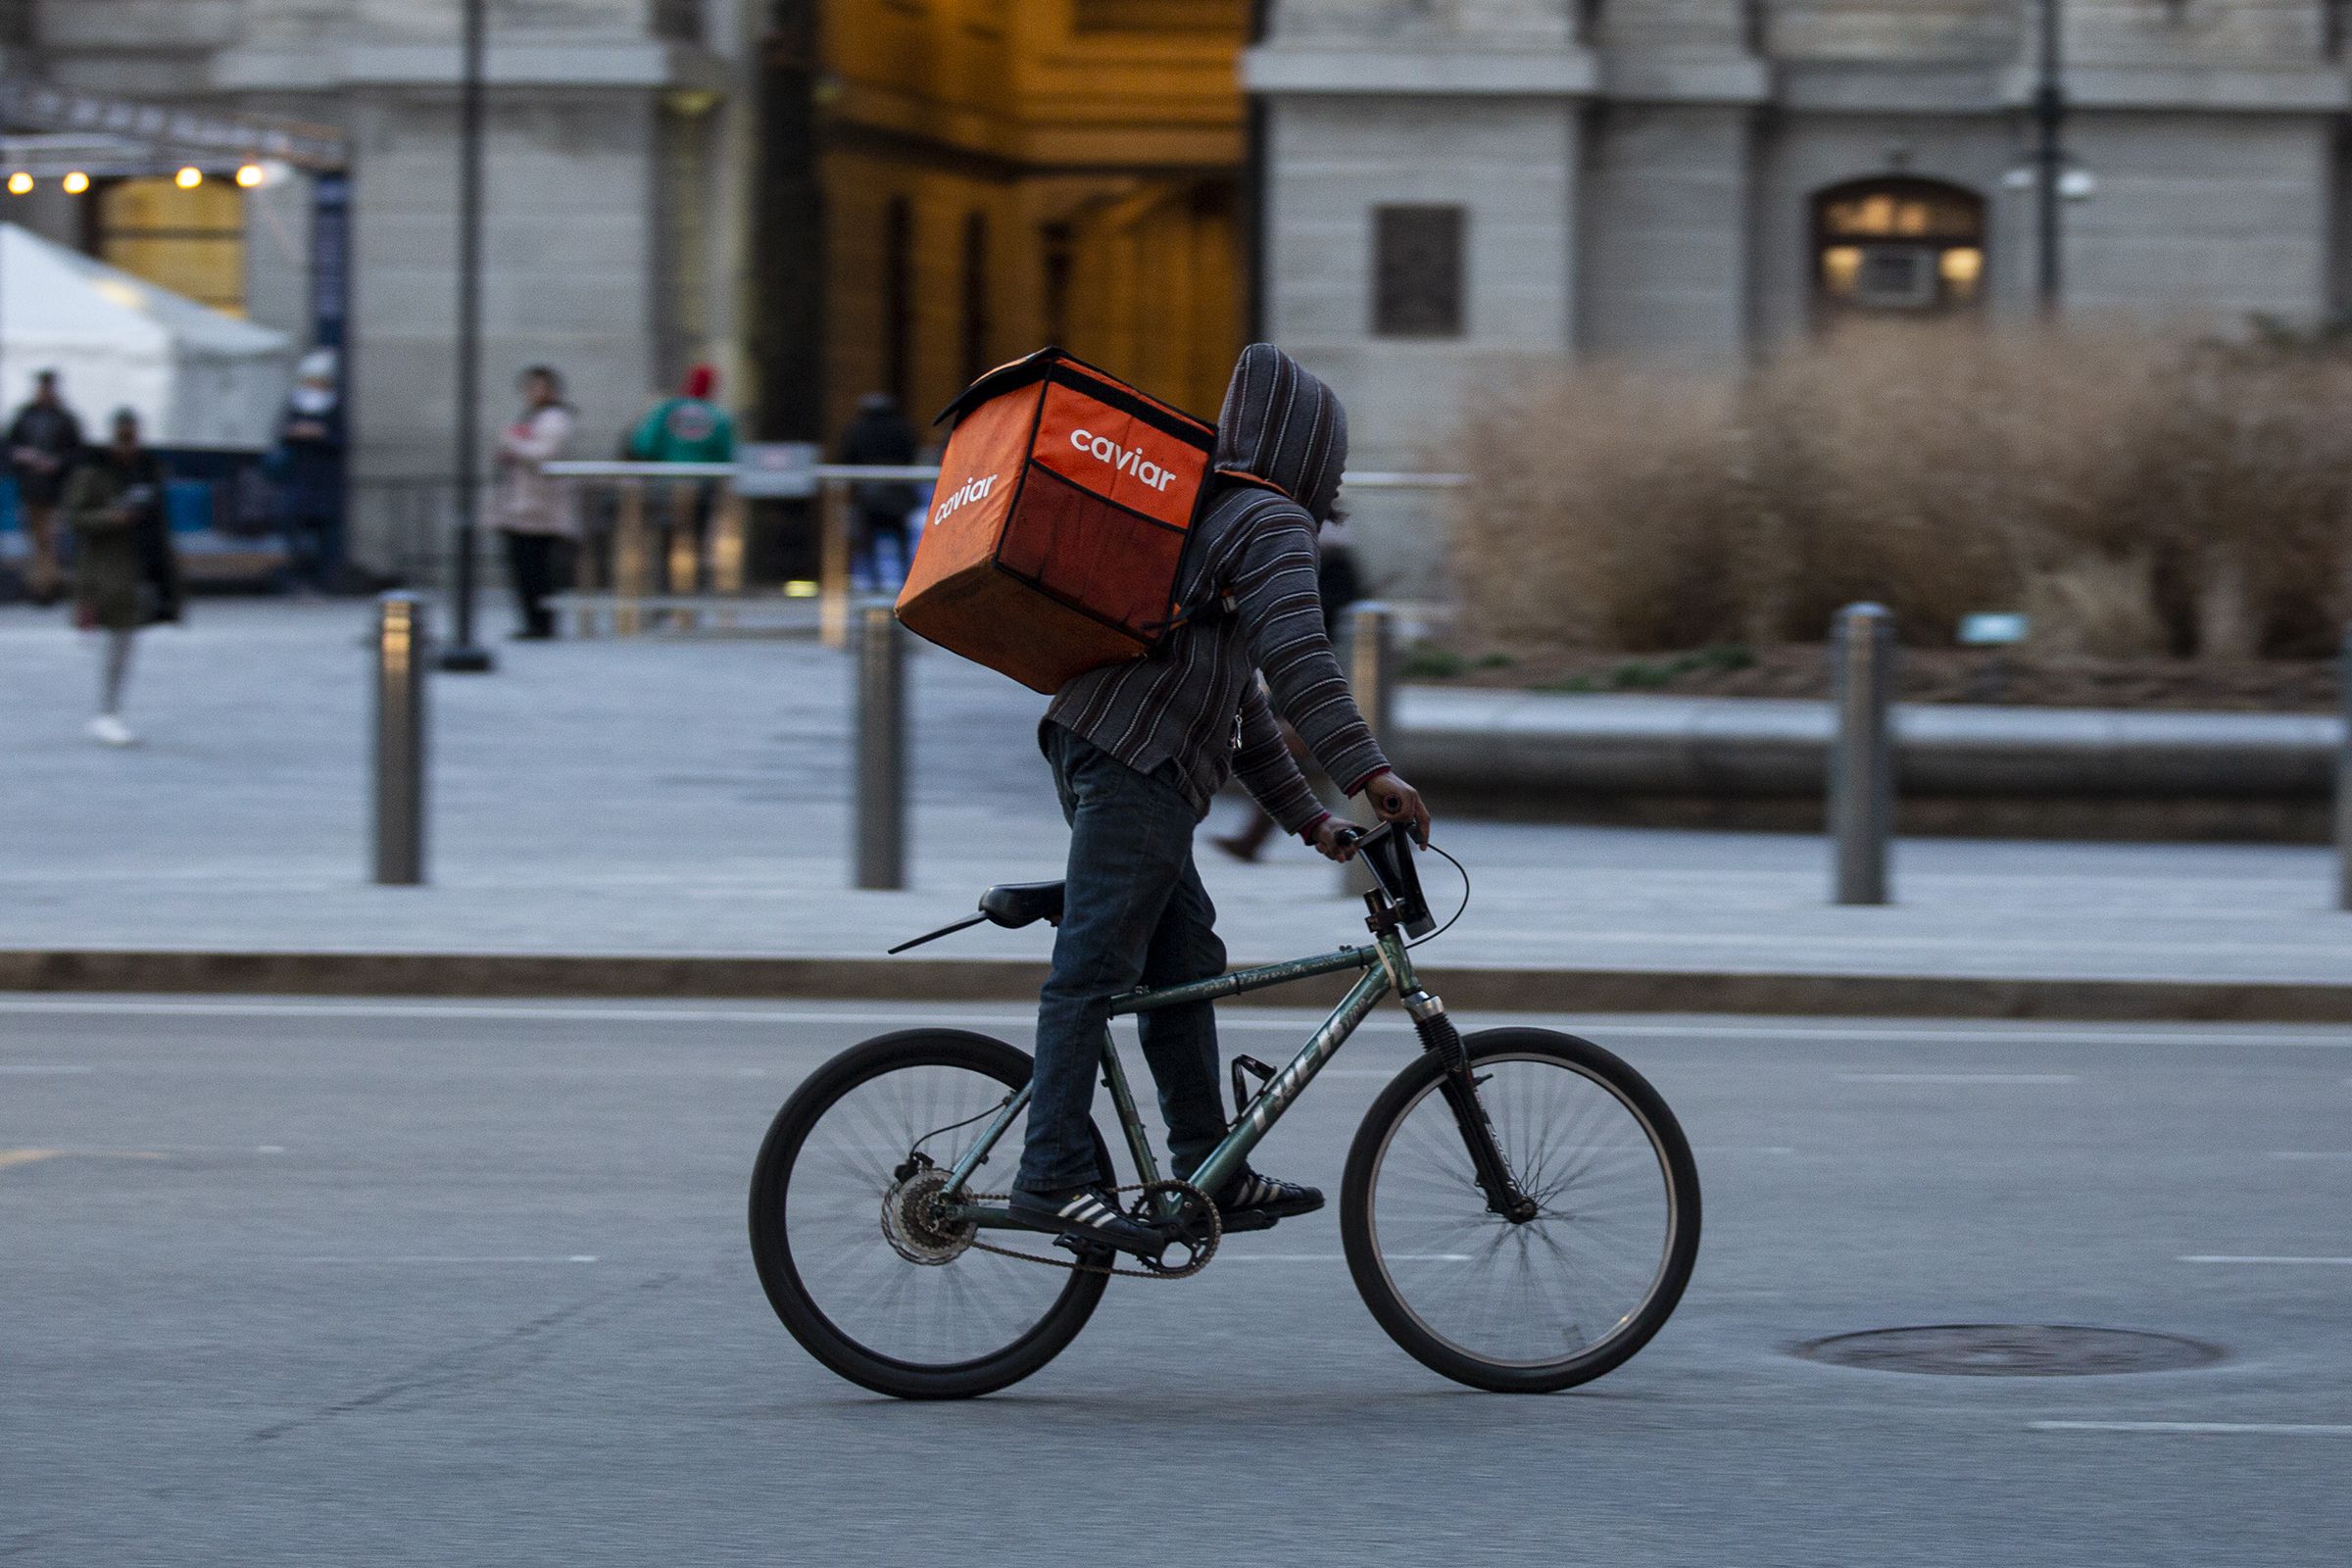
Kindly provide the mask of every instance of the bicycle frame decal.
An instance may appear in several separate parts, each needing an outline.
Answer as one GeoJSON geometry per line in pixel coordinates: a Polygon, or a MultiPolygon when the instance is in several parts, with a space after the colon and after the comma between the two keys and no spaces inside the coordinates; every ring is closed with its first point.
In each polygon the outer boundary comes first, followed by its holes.
{"type": "Polygon", "coordinates": [[[1268,1133],[1288,1107],[1390,990],[1386,969],[1366,973],[1356,982],[1290,1063],[1263,1086],[1229,1133],[1189,1179],[1200,1189],[1214,1195],[1246,1162],[1250,1152],[1268,1133]]]}
{"type": "MultiPolygon", "coordinates": [[[[1167,988],[1124,993],[1111,1000],[1114,1017],[1238,995],[1310,977],[1355,969],[1365,970],[1292,1060],[1262,1087],[1228,1134],[1189,1179],[1210,1193],[1232,1177],[1291,1104],[1385,996],[1415,984],[1402,941],[1387,932],[1371,947],[1348,947],[1313,956],[1236,971],[1209,979],[1167,988]]],[[[1110,1030],[1105,1028],[1102,1049],[1102,1076],[1141,1181],[1157,1182],[1161,1173],[1110,1030]]],[[[1026,1085],[1007,1101],[954,1169],[944,1192],[959,1193],[1032,1098],[1026,1085]]],[[[965,1202],[949,1204],[949,1216],[994,1228],[1011,1224],[1004,1209],[994,1203],[965,1202]]]]}

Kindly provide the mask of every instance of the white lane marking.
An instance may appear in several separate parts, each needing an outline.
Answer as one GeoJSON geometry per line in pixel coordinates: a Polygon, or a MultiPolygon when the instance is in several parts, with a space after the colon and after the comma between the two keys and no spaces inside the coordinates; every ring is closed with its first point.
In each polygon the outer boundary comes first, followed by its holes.
{"type": "Polygon", "coordinates": [[[2196,1264],[2314,1266],[2352,1266],[2352,1256],[2259,1255],[2214,1254],[2184,1254],[2178,1257],[2178,1261],[2196,1264]]]}
{"type": "Polygon", "coordinates": [[[1796,1152],[1791,1146],[1725,1146],[1701,1145],[1692,1147],[1693,1154],[1718,1154],[1750,1153],[1766,1155],[1791,1155],[1796,1152]]]}
{"type": "Polygon", "coordinates": [[[2327,1152],[2274,1151],[2270,1157],[2279,1160],[2298,1161],[2352,1161],[2352,1151],[2327,1152]]]}
{"type": "MultiPolygon", "coordinates": [[[[1221,1254],[1230,1262],[1317,1262],[1346,1261],[1346,1253],[1312,1253],[1253,1254],[1221,1254]]],[[[1472,1254],[1445,1253],[1417,1253],[1413,1254],[1383,1254],[1386,1260],[1392,1262],[1439,1261],[1455,1262],[1472,1260],[1472,1254]]]]}
{"type": "Polygon", "coordinates": [[[2039,1084],[2070,1084],[2079,1082],[2079,1075],[2059,1073],[1879,1072],[1845,1072],[1837,1075],[1839,1081],[1859,1083],[1984,1084],[2027,1085],[2039,1084]]]}
{"type": "Polygon", "coordinates": [[[93,1073],[96,1069],[89,1065],[46,1064],[0,1064],[0,1074],[15,1075],[74,1075],[93,1073]]]}
{"type": "Polygon", "coordinates": [[[338,1265],[471,1265],[588,1264],[599,1262],[601,1256],[593,1254],[558,1255],[330,1255],[296,1257],[285,1261],[300,1264],[338,1265]]]}
{"type": "MultiPolygon", "coordinates": [[[[908,1006],[750,1007],[510,1003],[447,1004],[427,1002],[155,999],[149,998],[0,996],[0,1014],[179,1016],[499,1020],[540,1018],[560,1022],[790,1023],[811,1024],[963,1020],[1014,1024],[1034,1018],[1034,1008],[993,1004],[908,1006]]],[[[2155,1027],[2132,1030],[1938,1027],[1907,1028],[1898,1020],[1878,1020],[1847,1026],[1780,1025],[1766,1021],[1733,1024],[1622,1022],[1547,1011],[1509,1016],[1562,1020],[1599,1036],[1925,1043],[2087,1044],[2316,1047],[2352,1051],[2352,1035],[2301,1036],[2263,1032],[2259,1027],[2237,1032],[2170,1033],[2155,1027]]],[[[1298,1018],[1222,1017],[1219,1028],[1303,1033],[1300,1024],[1321,1011],[1301,1004],[1298,1018]]],[[[1373,1017],[1358,1028],[1402,1033],[1411,1027],[1403,1017],[1373,1017]]]]}
{"type": "Polygon", "coordinates": [[[2038,1420],[2027,1423],[2029,1430],[2092,1432],[2213,1435],[2227,1434],[2352,1437],[2352,1424],[2319,1423],[2246,1423],[2200,1421],[2122,1421],[2038,1420]]]}

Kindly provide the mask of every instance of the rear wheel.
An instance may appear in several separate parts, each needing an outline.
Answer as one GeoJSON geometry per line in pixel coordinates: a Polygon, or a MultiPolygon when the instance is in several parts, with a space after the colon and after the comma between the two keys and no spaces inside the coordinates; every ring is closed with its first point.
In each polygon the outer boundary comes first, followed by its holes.
{"type": "Polygon", "coordinates": [[[1533,1217],[1517,1223],[1489,1209],[1433,1056],[1417,1058],[1374,1102],[1353,1143],[1343,1182],[1341,1227],[1350,1272],[1375,1320],[1410,1354],[1449,1379],[1495,1392],[1554,1392],[1603,1375],[1636,1353],[1670,1316],[1692,1271],[1699,1234],[1699,1193],[1694,1163],[1678,1122],[1654,1089],[1624,1061],[1590,1042],[1543,1029],[1482,1031],[1465,1042],[1496,1142],[1520,1191],[1539,1205],[1533,1217]]]}
{"type": "MultiPolygon", "coordinates": [[[[989,1253],[973,1247],[974,1228],[942,1225],[925,1203],[1032,1072],[1031,1057],[1001,1041],[960,1031],[923,1030],[887,1035],[856,1046],[815,1071],[780,1109],[756,1161],[750,1202],[751,1245],[760,1280],[778,1316],[804,1348],[837,1374],[874,1391],[910,1398],[966,1397],[1000,1390],[1042,1368],[1082,1330],[1102,1297],[1107,1278],[989,1253]]],[[[1021,1127],[1008,1128],[970,1184],[981,1191],[1007,1187],[1020,1159],[1021,1127]]],[[[1098,1131],[1094,1138],[1100,1175],[1113,1181],[1108,1153],[1098,1131]]]]}

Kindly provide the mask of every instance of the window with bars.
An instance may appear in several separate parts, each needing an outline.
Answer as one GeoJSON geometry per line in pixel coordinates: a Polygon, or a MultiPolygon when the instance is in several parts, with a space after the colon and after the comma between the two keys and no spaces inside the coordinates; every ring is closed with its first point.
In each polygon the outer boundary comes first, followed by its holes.
{"type": "Polygon", "coordinates": [[[1388,337],[1456,337],[1464,334],[1466,212],[1460,206],[1384,206],[1373,209],[1373,332],[1388,337]]]}

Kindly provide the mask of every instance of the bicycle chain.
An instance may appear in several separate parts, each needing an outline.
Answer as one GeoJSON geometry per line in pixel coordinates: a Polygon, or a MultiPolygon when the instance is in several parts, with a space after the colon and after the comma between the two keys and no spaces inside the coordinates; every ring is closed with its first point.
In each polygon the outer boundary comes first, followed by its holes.
{"type": "MultiPolygon", "coordinates": [[[[1196,1274],[1210,1261],[1222,1238],[1221,1214],[1206,1194],[1187,1181],[1163,1180],[1150,1183],[1127,1184],[1113,1188],[1113,1193],[1173,1191],[1199,1200],[1208,1214],[1208,1233],[1204,1243],[1183,1268],[1167,1269],[1124,1268],[1021,1252],[974,1239],[967,1244],[969,1248],[1011,1258],[1071,1271],[1154,1280],[1177,1280],[1196,1274]]],[[[958,1196],[968,1200],[1007,1200],[1010,1195],[966,1192],[958,1196]]]]}

